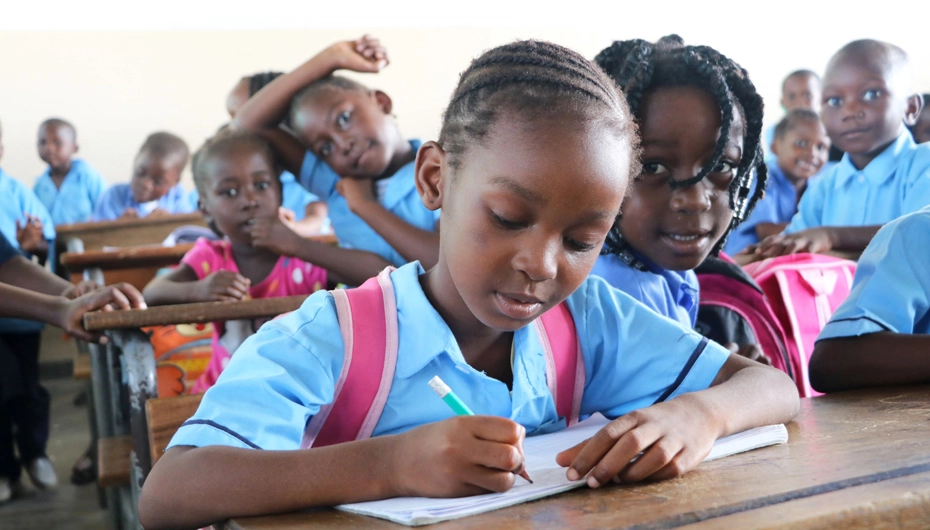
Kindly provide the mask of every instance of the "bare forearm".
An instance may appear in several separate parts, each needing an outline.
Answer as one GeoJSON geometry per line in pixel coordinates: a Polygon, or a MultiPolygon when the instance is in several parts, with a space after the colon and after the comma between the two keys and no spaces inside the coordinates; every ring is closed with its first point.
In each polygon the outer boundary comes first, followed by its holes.
{"type": "Polygon", "coordinates": [[[289,253],[294,257],[323,268],[328,271],[331,283],[344,283],[355,286],[361,285],[366,280],[377,275],[380,271],[391,264],[381,256],[367,251],[340,248],[335,246],[310,240],[300,240],[289,253]]]}
{"type": "Polygon", "coordinates": [[[873,226],[849,227],[826,227],[829,231],[831,241],[833,250],[843,250],[860,251],[864,250],[881,227],[881,225],[871,225],[873,226]]]}
{"type": "Polygon", "coordinates": [[[376,202],[368,200],[363,207],[353,208],[353,212],[360,217],[380,235],[404,258],[409,261],[418,260],[425,269],[431,268],[438,262],[439,246],[439,231],[429,231],[418,228],[408,223],[376,202]]]}
{"type": "Polygon", "coordinates": [[[236,517],[287,512],[315,506],[330,506],[343,503],[387,498],[398,495],[393,486],[389,455],[395,437],[387,436],[316,449],[291,451],[264,451],[215,446],[200,448],[180,447],[169,450],[152,470],[145,483],[139,504],[140,519],[147,529],[197,527],[236,517]]]}
{"type": "Polygon", "coordinates": [[[49,295],[6,284],[0,284],[0,298],[4,302],[0,304],[0,318],[19,318],[38,321],[55,325],[60,325],[61,317],[64,313],[66,303],[66,299],[60,296],[49,295]]]}
{"type": "Polygon", "coordinates": [[[760,241],[767,237],[781,233],[787,227],[788,223],[771,223],[763,222],[756,225],[755,230],[757,236],[760,241]]]}
{"type": "Polygon", "coordinates": [[[143,296],[146,303],[151,306],[162,305],[192,303],[207,301],[200,294],[201,290],[196,286],[197,282],[179,282],[161,279],[155,279],[143,289],[143,296]]]}
{"type": "Polygon", "coordinates": [[[930,336],[880,332],[860,336],[821,340],[816,345],[809,364],[810,382],[815,389],[822,392],[829,392],[866,387],[930,383],[930,336]]]}
{"type": "Polygon", "coordinates": [[[684,395],[676,399],[693,399],[710,415],[721,428],[718,437],[740,432],[756,426],[789,422],[796,414],[799,408],[799,400],[796,388],[792,380],[781,371],[747,360],[740,360],[742,364],[751,363],[752,365],[741,369],[732,375],[722,383],[702,391],[684,395]]]}
{"type": "Polygon", "coordinates": [[[59,295],[72,286],[72,284],[50,272],[46,269],[22,257],[18,256],[6,262],[0,269],[0,281],[24,289],[50,295],[59,295]]]}

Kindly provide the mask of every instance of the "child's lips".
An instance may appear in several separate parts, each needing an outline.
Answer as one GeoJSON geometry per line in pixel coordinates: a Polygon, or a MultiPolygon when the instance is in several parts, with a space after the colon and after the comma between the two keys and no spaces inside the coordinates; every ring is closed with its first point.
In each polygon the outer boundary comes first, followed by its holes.
{"type": "Polygon", "coordinates": [[[495,293],[499,308],[503,313],[512,318],[518,320],[527,320],[535,317],[538,311],[542,307],[543,302],[537,298],[523,293],[507,293],[497,292],[495,293]]]}

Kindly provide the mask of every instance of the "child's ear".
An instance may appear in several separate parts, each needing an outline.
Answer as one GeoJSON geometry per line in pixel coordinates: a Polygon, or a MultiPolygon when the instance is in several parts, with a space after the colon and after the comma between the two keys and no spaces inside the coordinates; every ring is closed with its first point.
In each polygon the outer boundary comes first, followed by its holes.
{"type": "Polygon", "coordinates": [[[417,154],[415,165],[415,182],[417,191],[424,205],[430,210],[435,211],[442,207],[443,188],[444,180],[447,176],[448,168],[446,161],[446,154],[440,145],[433,141],[428,141],[421,146],[417,154]]]}
{"type": "Polygon", "coordinates": [[[372,95],[384,114],[389,115],[392,113],[393,103],[390,97],[384,92],[376,89],[371,91],[372,95]]]}
{"type": "Polygon", "coordinates": [[[777,156],[779,155],[778,148],[779,141],[777,138],[773,140],[771,144],[770,147],[772,153],[777,156]]]}
{"type": "Polygon", "coordinates": [[[906,113],[904,117],[904,124],[910,127],[916,125],[923,106],[923,101],[921,95],[917,94],[914,94],[909,97],[907,102],[908,104],[906,113]]]}

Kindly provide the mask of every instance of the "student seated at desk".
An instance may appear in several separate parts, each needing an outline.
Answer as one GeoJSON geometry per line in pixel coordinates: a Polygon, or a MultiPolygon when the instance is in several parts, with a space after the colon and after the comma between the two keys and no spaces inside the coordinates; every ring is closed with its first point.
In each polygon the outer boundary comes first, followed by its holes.
{"type": "Polygon", "coordinates": [[[236,114],[233,126],[262,134],[273,144],[285,169],[297,176],[301,185],[327,202],[333,228],[342,246],[374,252],[397,267],[415,259],[429,266],[436,262],[438,254],[438,212],[431,212],[423,206],[414,184],[414,164],[420,141],[404,139],[393,115],[393,102],[385,92],[371,89],[353,80],[332,74],[340,69],[376,73],[388,65],[387,53],[376,39],[365,36],[348,46],[338,43],[323,50],[295,70],[276,78],[247,101],[236,114]],[[286,117],[296,137],[279,126],[286,117]]]}
{"type": "Polygon", "coordinates": [[[166,132],[157,132],[148,136],[134,159],[133,174],[130,184],[118,184],[111,187],[101,198],[94,212],[93,220],[100,221],[143,218],[149,216],[186,213],[192,212],[186,193],[179,183],[181,174],[189,159],[189,150],[185,142],[176,135],[166,132]]]}
{"type": "Polygon", "coordinates": [[[840,162],[811,182],[799,204],[798,211],[783,233],[765,238],[753,251],[764,258],[801,252],[824,253],[832,250],[862,251],[882,225],[898,217],[918,210],[930,203],[930,145],[916,144],[904,125],[914,125],[922,107],[922,98],[911,90],[912,75],[908,57],[904,50],[892,44],[866,39],[851,42],[836,53],[829,62],[824,79],[822,119],[832,142],[846,153],[840,162]]]}
{"type": "Polygon", "coordinates": [[[930,230],[930,205],[917,212],[901,217],[883,227],[860,257],[851,293],[821,332],[809,365],[811,385],[819,391],[826,392],[873,386],[924,384],[930,382],[930,268],[930,245],[926,244],[930,230]]]}
{"type": "Polygon", "coordinates": [[[83,330],[83,314],[111,305],[124,309],[144,306],[141,294],[131,286],[124,284],[99,289],[89,282],[72,285],[25,258],[4,236],[0,235],[0,352],[0,503],[6,502],[24,492],[19,480],[23,467],[35,486],[40,489],[54,488],[58,483],[54,468],[45,453],[49,432],[50,404],[48,391],[40,385],[38,360],[40,333],[29,334],[10,332],[7,326],[18,322],[45,323],[57,325],[76,338],[97,342],[106,342],[106,337],[83,330]],[[14,425],[16,430],[14,445],[14,425]]]}
{"type": "MultiPolygon", "coordinates": [[[[399,496],[462,496],[510,489],[523,466],[522,438],[562,429],[574,418],[601,412],[615,420],[587,442],[561,452],[556,461],[567,468],[567,477],[597,487],[614,479],[629,481],[677,476],[699,464],[718,436],[792,418],[800,406],[794,384],[784,373],[736,355],[652,311],[589,273],[620,208],[632,175],[638,175],[638,142],[633,117],[615,84],[594,62],[550,42],[522,41],[489,50],[464,71],[447,109],[438,142],[425,142],[416,161],[416,182],[425,206],[442,213],[439,262],[427,272],[416,262],[382,274],[374,285],[383,287],[384,300],[370,301],[369,312],[382,307],[397,346],[396,364],[383,412],[368,439],[309,449],[315,417],[332,401],[346,355],[340,327],[351,324],[337,316],[333,292],[316,292],[300,309],[268,324],[242,345],[215,386],[206,393],[195,416],[183,424],[145,482],[138,507],[145,528],[195,527],[237,516],[278,513],[308,507],[399,496]],[[546,380],[546,355],[534,321],[552,308],[561,325],[577,331],[571,352],[584,371],[583,383],[573,371],[577,409],[560,416],[546,380]],[[478,416],[455,416],[427,384],[438,374],[478,416]]],[[[379,61],[375,52],[362,60],[379,61]]]]}
{"type": "MultiPolygon", "coordinates": [[[[211,228],[226,239],[217,241],[201,238],[183,258],[179,267],[169,273],[155,278],[144,290],[147,302],[152,305],[274,297],[307,294],[344,282],[355,283],[388,264],[375,254],[341,249],[321,243],[305,241],[282,224],[277,214],[281,203],[279,171],[273,151],[260,136],[246,131],[224,130],[206,142],[194,157],[193,170],[195,183],[200,191],[200,209],[211,228]],[[292,245],[297,249],[293,252],[286,252],[292,245]]],[[[241,330],[217,321],[214,325],[213,352],[209,365],[192,389],[195,393],[204,391],[213,385],[243,338],[254,333],[254,329],[241,330]]]]}
{"type": "Polygon", "coordinates": [[[79,223],[89,221],[107,185],[102,176],[85,161],[74,157],[79,148],[77,143],[76,130],[72,124],[59,118],[52,118],[45,121],[40,125],[37,144],[40,158],[48,165],[48,169],[35,181],[33,191],[49,212],[55,225],[79,223]]]}

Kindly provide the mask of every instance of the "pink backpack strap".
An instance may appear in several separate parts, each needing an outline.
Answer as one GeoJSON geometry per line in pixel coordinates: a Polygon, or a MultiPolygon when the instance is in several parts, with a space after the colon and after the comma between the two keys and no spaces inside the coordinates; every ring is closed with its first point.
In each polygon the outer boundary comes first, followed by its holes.
{"type": "Polygon", "coordinates": [[[398,348],[398,335],[396,301],[390,273],[394,268],[389,266],[375,278],[370,279],[356,289],[332,291],[336,307],[340,330],[345,346],[345,358],[340,376],[335,386],[333,402],[322,407],[308,424],[301,444],[302,448],[317,447],[370,438],[386,403],[395,371],[398,348]],[[331,416],[339,421],[326,421],[331,416]]]}
{"type": "Polygon", "coordinates": [[[555,402],[558,416],[566,418],[568,426],[578,422],[585,380],[585,368],[575,324],[566,302],[563,302],[548,311],[535,321],[545,355],[547,384],[555,402]]]}

